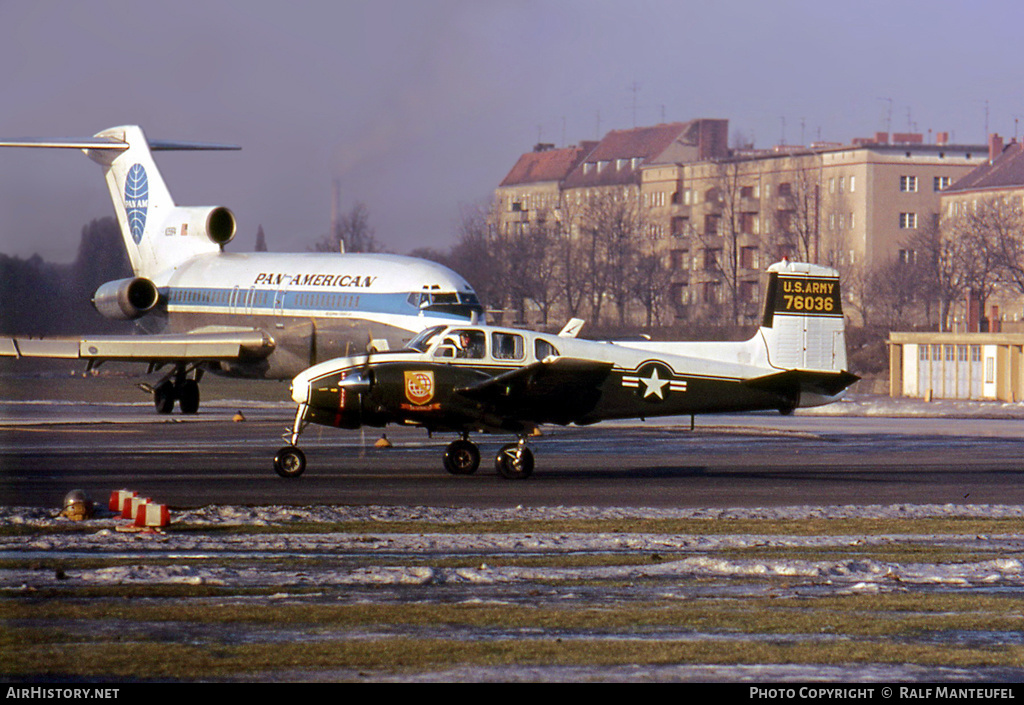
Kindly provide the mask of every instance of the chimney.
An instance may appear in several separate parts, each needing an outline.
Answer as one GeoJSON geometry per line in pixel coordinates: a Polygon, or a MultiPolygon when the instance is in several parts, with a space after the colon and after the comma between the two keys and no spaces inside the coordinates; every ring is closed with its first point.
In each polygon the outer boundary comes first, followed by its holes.
{"type": "Polygon", "coordinates": [[[949,144],[949,132],[938,132],[937,135],[936,144],[940,146],[944,146],[949,144]]]}
{"type": "Polygon", "coordinates": [[[1001,332],[1001,321],[998,306],[992,305],[989,320],[989,332],[996,333],[1001,332]]]}
{"type": "Polygon", "coordinates": [[[1004,142],[1002,137],[995,133],[991,133],[988,141],[989,149],[989,161],[990,165],[1002,152],[1004,147],[1004,142]]]}
{"type": "Polygon", "coordinates": [[[980,318],[981,318],[980,303],[976,297],[973,289],[968,288],[966,292],[966,332],[982,332],[980,318]]]}

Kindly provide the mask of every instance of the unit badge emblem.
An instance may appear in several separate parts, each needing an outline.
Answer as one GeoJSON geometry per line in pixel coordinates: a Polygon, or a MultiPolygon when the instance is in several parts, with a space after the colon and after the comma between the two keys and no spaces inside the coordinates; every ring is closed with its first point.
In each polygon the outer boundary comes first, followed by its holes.
{"type": "Polygon", "coordinates": [[[408,400],[414,404],[419,405],[426,405],[433,397],[435,388],[433,371],[404,371],[405,383],[405,394],[408,400]]]}

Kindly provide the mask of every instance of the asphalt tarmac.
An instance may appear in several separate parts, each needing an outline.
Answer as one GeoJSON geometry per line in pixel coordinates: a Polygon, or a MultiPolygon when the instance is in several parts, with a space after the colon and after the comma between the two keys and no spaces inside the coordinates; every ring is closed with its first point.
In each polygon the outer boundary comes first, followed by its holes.
{"type": "Polygon", "coordinates": [[[475,476],[457,477],[444,472],[440,456],[454,435],[428,437],[421,429],[387,428],[392,448],[374,448],[382,430],[347,431],[310,426],[299,441],[309,460],[304,476],[290,481],[276,476],[271,461],[294,414],[288,403],[206,403],[196,416],[157,416],[149,403],[0,401],[0,505],[58,507],[68,490],[82,489],[103,502],[112,490],[129,489],[176,508],[220,504],[301,505],[312,504],[494,507],[537,506],[732,507],[930,504],[1024,504],[1024,420],[1017,418],[911,418],[761,414],[698,417],[692,431],[689,418],[604,424],[583,428],[546,427],[543,435],[529,441],[537,462],[533,477],[523,481],[505,481],[494,470],[493,458],[499,447],[513,438],[477,436],[483,460],[475,476]],[[239,409],[246,420],[232,420],[239,409]]]}

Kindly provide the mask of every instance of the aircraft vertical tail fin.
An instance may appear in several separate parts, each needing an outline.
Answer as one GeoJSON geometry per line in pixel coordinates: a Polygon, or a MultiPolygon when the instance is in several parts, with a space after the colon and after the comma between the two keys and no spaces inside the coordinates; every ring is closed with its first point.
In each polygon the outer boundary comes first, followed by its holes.
{"type": "Polygon", "coordinates": [[[73,138],[0,140],[0,146],[21,147],[80,149],[102,166],[115,212],[132,267],[137,276],[153,279],[191,257],[206,252],[216,252],[235,235],[235,220],[231,211],[223,207],[177,207],[152,157],[152,151],[169,150],[235,150],[238,146],[187,142],[149,141],[139,126],[122,126],[105,130],[90,138],[79,139],[73,138]]]}
{"type": "Polygon", "coordinates": [[[812,264],[783,261],[768,268],[769,278],[765,302],[764,317],[760,333],[765,343],[769,362],[773,367],[786,370],[845,371],[847,367],[845,328],[838,272],[834,269],[812,264]]]}

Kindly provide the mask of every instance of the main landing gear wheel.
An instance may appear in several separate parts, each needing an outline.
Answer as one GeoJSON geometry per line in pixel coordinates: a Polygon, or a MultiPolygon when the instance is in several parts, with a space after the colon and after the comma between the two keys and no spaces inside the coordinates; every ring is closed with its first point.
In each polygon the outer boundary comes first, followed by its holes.
{"type": "Polygon", "coordinates": [[[187,378],[188,370],[180,366],[174,372],[159,383],[153,391],[154,406],[158,414],[171,414],[175,403],[177,401],[183,414],[197,414],[200,404],[200,398],[199,379],[203,370],[195,369],[195,378],[187,378]]]}
{"type": "Polygon", "coordinates": [[[299,477],[305,469],[306,465],[306,459],[304,454],[298,447],[292,446],[286,446],[278,451],[274,460],[274,468],[277,474],[284,478],[292,478],[299,477]]]}
{"type": "Polygon", "coordinates": [[[173,410],[175,399],[174,384],[170,381],[165,381],[157,386],[153,392],[154,406],[158,414],[170,414],[173,410]]]}
{"type": "Polygon", "coordinates": [[[471,475],[478,469],[480,461],[480,453],[477,445],[467,440],[463,439],[455,441],[448,445],[443,457],[444,468],[451,474],[456,475],[471,475]]]}
{"type": "Polygon", "coordinates": [[[200,404],[200,399],[199,386],[197,381],[193,379],[186,379],[176,390],[179,403],[180,409],[183,414],[197,414],[200,404]]]}
{"type": "Polygon", "coordinates": [[[495,460],[497,470],[504,478],[512,480],[517,479],[525,479],[531,476],[534,468],[534,460],[532,452],[524,445],[520,443],[511,443],[502,447],[498,453],[495,460]]]}

